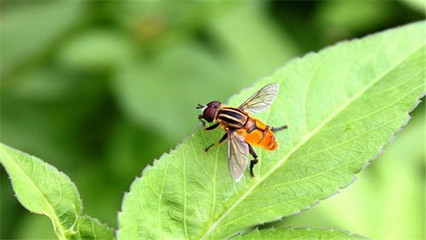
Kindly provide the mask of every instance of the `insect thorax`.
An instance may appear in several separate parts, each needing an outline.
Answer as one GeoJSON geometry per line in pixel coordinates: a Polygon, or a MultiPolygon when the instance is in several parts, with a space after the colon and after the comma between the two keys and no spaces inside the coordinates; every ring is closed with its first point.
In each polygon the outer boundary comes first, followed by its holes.
{"type": "Polygon", "coordinates": [[[241,110],[237,108],[227,107],[223,107],[223,108],[219,110],[216,120],[223,125],[227,126],[231,128],[235,128],[236,129],[241,128],[245,125],[249,118],[249,117],[246,113],[241,110]]]}

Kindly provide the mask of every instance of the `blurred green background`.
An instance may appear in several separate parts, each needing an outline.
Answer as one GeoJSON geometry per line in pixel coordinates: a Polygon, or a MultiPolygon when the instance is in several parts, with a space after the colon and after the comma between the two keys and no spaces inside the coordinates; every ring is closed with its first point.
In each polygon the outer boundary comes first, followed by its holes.
{"type": "MultiPolygon", "coordinates": [[[[67,174],[76,184],[81,194],[86,213],[117,228],[117,216],[123,194],[145,166],[188,136],[198,127],[196,104],[216,100],[226,101],[228,97],[259,78],[270,74],[288,60],[338,42],[424,19],[424,2],[415,0],[395,1],[154,1],[15,1],[1,1],[0,55],[1,91],[1,130],[0,141],[45,160],[67,174]]],[[[277,225],[312,226],[345,229],[376,239],[425,239],[425,219],[424,104],[413,113],[413,120],[379,159],[359,175],[359,179],[354,185],[309,211],[285,220],[277,225]]],[[[28,213],[15,199],[6,173],[1,168],[0,239],[32,239],[55,238],[48,219],[28,213]]]]}

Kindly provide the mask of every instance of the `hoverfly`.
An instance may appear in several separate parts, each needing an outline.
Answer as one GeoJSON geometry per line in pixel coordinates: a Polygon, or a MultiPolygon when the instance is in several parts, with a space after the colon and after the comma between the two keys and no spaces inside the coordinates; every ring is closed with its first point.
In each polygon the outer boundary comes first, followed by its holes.
{"type": "Polygon", "coordinates": [[[258,119],[248,114],[251,113],[257,113],[266,110],[273,102],[277,94],[279,88],[278,84],[268,84],[255,93],[237,108],[223,105],[218,101],[212,101],[205,105],[198,104],[197,109],[202,109],[202,114],[198,116],[204,130],[213,130],[219,126],[226,131],[218,143],[211,144],[205,149],[206,153],[213,146],[219,145],[228,139],[228,165],[230,173],[233,179],[238,182],[241,178],[247,166],[249,152],[254,159],[250,161],[250,174],[254,178],[253,167],[258,161],[258,157],[251,145],[259,146],[271,151],[278,149],[278,143],[273,133],[288,127],[286,125],[276,128],[271,127],[265,124],[258,119]],[[206,127],[206,122],[215,122],[212,126],[206,127]]]}

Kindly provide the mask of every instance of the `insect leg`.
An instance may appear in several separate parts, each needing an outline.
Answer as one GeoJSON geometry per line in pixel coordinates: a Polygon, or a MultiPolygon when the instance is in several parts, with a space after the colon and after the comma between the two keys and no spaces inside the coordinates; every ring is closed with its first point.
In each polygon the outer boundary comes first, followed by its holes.
{"type": "Polygon", "coordinates": [[[285,126],[277,127],[278,128],[271,127],[271,131],[274,132],[280,131],[281,130],[286,129],[289,127],[287,125],[283,125],[285,126]]]}
{"type": "Polygon", "coordinates": [[[214,129],[220,125],[217,123],[213,125],[206,128],[206,123],[204,119],[203,115],[199,115],[198,117],[199,121],[203,124],[202,125],[203,130],[210,130],[214,129]]]}
{"type": "Polygon", "coordinates": [[[254,165],[258,163],[258,157],[251,145],[247,143],[248,145],[250,154],[252,155],[254,159],[250,161],[250,173],[251,177],[255,177],[254,173],[253,172],[254,165]]]}
{"type": "Polygon", "coordinates": [[[211,147],[219,145],[225,141],[227,139],[228,135],[226,132],[219,141],[218,143],[215,143],[208,146],[205,150],[206,153],[211,147]]]}
{"type": "Polygon", "coordinates": [[[219,125],[219,123],[217,123],[215,124],[210,126],[206,128],[205,127],[202,129],[207,130],[212,130],[218,127],[219,125]]]}
{"type": "MultiPolygon", "coordinates": [[[[266,137],[267,133],[267,131],[263,131],[262,137],[258,142],[258,143],[262,142],[265,137],[266,137]]],[[[268,127],[269,127],[269,126],[268,125],[268,127]]]]}
{"type": "Polygon", "coordinates": [[[205,129],[205,127],[206,123],[205,123],[203,115],[199,115],[198,118],[198,119],[202,124],[202,128],[205,129]]]}

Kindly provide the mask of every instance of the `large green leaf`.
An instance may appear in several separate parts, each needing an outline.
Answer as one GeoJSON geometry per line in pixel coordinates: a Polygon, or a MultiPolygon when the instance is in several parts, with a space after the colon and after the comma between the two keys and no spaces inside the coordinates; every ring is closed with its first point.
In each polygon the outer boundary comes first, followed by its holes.
{"type": "Polygon", "coordinates": [[[31,212],[48,216],[53,224],[56,234],[59,239],[69,239],[73,238],[84,239],[102,239],[98,237],[103,235],[103,239],[112,239],[113,235],[112,230],[101,224],[96,220],[86,216],[81,216],[82,212],[82,204],[76,187],[66,175],[58,171],[57,169],[35,157],[26,154],[0,143],[0,162],[5,168],[10,177],[13,188],[20,203],[31,212]]]}
{"type": "Polygon", "coordinates": [[[230,104],[237,105],[266,83],[275,82],[281,86],[277,99],[268,111],[257,116],[272,127],[288,123],[289,129],[276,135],[281,146],[276,152],[266,152],[257,148],[260,162],[255,169],[256,178],[250,178],[247,172],[241,182],[235,183],[229,175],[227,165],[226,146],[220,146],[206,154],[203,150],[209,143],[217,141],[223,132],[219,130],[211,132],[198,131],[169,154],[165,154],[152,167],[145,170],[142,177],[135,180],[123,201],[122,212],[119,216],[119,227],[118,238],[123,239],[159,239],[176,238],[199,239],[218,239],[232,236],[247,227],[297,213],[336,193],[338,189],[349,185],[354,179],[355,174],[365,167],[368,162],[382,151],[383,146],[390,142],[395,132],[408,121],[408,114],[417,104],[419,99],[424,93],[425,56],[424,21],[357,40],[343,43],[292,61],[268,78],[262,80],[231,99],[230,104]]]}
{"type": "Polygon", "coordinates": [[[252,240],[263,239],[287,239],[314,240],[318,240],[325,239],[323,240],[338,239],[355,240],[368,239],[358,235],[351,234],[347,232],[328,229],[302,228],[270,228],[266,229],[256,230],[242,236],[239,236],[233,239],[247,240],[254,239],[252,240]]]}

